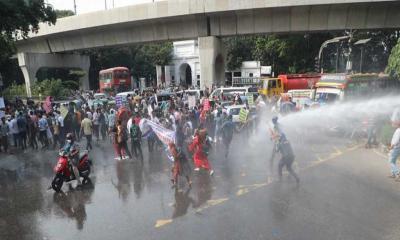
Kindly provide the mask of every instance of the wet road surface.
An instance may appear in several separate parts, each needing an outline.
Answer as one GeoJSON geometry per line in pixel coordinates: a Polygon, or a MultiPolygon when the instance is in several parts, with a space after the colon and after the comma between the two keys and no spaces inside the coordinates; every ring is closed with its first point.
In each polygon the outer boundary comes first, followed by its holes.
{"type": "Polygon", "coordinates": [[[314,139],[303,139],[297,136],[290,136],[296,155],[295,171],[299,172],[301,182],[298,187],[290,177],[284,177],[281,183],[276,180],[276,169],[270,175],[269,160],[271,153],[271,144],[267,137],[248,137],[244,134],[236,137],[233,141],[229,159],[225,159],[221,149],[214,149],[210,158],[216,174],[212,177],[203,172],[193,174],[193,186],[190,190],[182,179],[178,192],[171,189],[170,176],[171,164],[162,151],[148,154],[147,147],[143,149],[146,154],[143,165],[137,161],[115,161],[112,146],[105,142],[98,144],[90,154],[94,162],[92,185],[86,185],[83,190],[73,190],[64,185],[62,194],[55,194],[48,187],[53,177],[52,169],[58,157],[55,151],[34,151],[13,155],[0,155],[0,239],[196,239],[291,239],[295,240],[326,239],[400,239],[399,216],[400,184],[386,178],[388,171],[386,157],[376,150],[366,150],[356,144],[349,145],[339,138],[329,137],[314,139]]]}

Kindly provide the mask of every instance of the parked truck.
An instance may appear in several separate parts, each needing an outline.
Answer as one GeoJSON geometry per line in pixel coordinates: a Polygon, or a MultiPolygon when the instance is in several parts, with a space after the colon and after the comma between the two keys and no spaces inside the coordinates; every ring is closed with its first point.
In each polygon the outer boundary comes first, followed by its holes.
{"type": "Polygon", "coordinates": [[[290,90],[303,89],[310,89],[314,88],[316,83],[321,79],[321,74],[283,74],[278,76],[278,78],[261,78],[259,84],[259,93],[267,97],[278,96],[282,93],[286,93],[290,90]]]}

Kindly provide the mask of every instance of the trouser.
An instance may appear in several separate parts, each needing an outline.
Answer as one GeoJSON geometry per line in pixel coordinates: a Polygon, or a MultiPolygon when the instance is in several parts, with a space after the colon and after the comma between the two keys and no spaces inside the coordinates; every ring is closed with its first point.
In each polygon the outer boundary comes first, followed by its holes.
{"type": "Polygon", "coordinates": [[[102,140],[105,140],[106,138],[107,126],[105,124],[101,124],[100,126],[100,130],[102,138],[102,140]]]}
{"type": "Polygon", "coordinates": [[[79,186],[81,183],[79,171],[77,166],[79,163],[79,154],[75,156],[70,159],[69,159],[72,166],[72,169],[73,171],[78,184],[79,186]]]}
{"type": "Polygon", "coordinates": [[[48,147],[48,144],[47,131],[45,130],[42,131],[42,129],[39,133],[39,137],[41,142],[43,146],[44,147],[48,147]]]}
{"type": "Polygon", "coordinates": [[[294,156],[284,156],[286,157],[282,157],[279,163],[278,168],[279,179],[283,178],[282,177],[282,173],[283,167],[287,166],[286,167],[287,171],[296,179],[296,182],[299,182],[299,178],[295,172],[293,171],[292,166],[292,165],[294,161],[294,156]]]}
{"type": "Polygon", "coordinates": [[[155,139],[156,138],[150,137],[148,139],[148,146],[149,152],[153,152],[154,149],[155,139]]]}
{"type": "Polygon", "coordinates": [[[98,124],[94,124],[93,127],[93,131],[95,136],[98,141],[99,139],[99,125],[98,124]]]}
{"type": "Polygon", "coordinates": [[[122,149],[124,149],[124,150],[129,157],[130,158],[132,158],[132,156],[129,150],[127,145],[127,141],[123,141],[120,143],[118,143],[118,154],[122,160],[122,149]]]}
{"type": "Polygon", "coordinates": [[[232,138],[224,138],[223,141],[225,148],[225,157],[228,157],[230,145],[232,140],[232,138]]]}
{"type": "Polygon", "coordinates": [[[33,132],[31,132],[29,138],[29,140],[30,146],[33,148],[31,149],[38,148],[38,144],[36,138],[36,134],[33,132]]]}
{"type": "Polygon", "coordinates": [[[21,131],[19,134],[20,147],[22,147],[22,149],[26,149],[27,145],[26,143],[27,139],[27,135],[26,131],[21,131]]]}
{"type": "Polygon", "coordinates": [[[136,158],[139,157],[143,162],[143,155],[141,146],[141,142],[140,141],[136,141],[132,140],[131,143],[131,150],[136,158]]]}
{"type": "MultiPolygon", "coordinates": [[[[3,148],[5,153],[6,152],[8,151],[8,136],[2,136],[0,140],[1,145],[3,148]]],[[[1,152],[1,147],[0,150],[1,152]]]]}
{"type": "Polygon", "coordinates": [[[393,148],[389,153],[389,161],[391,169],[391,173],[394,175],[396,175],[400,174],[399,168],[397,167],[396,163],[397,159],[400,155],[400,148],[393,148]]]}
{"type": "Polygon", "coordinates": [[[90,147],[90,150],[93,149],[91,142],[92,142],[92,135],[85,135],[87,142],[86,146],[86,150],[89,150],[90,147]]]}
{"type": "Polygon", "coordinates": [[[65,130],[67,130],[63,127],[60,127],[59,139],[60,145],[60,146],[64,146],[65,142],[66,133],[65,130]]]}
{"type": "Polygon", "coordinates": [[[80,129],[80,125],[79,125],[75,127],[74,128],[74,133],[77,140],[80,141],[81,139],[80,129]]]}
{"type": "Polygon", "coordinates": [[[376,144],[377,140],[376,142],[376,128],[374,127],[369,127],[367,132],[368,134],[368,136],[367,145],[376,144]]]}
{"type": "Polygon", "coordinates": [[[20,142],[19,137],[19,133],[14,133],[13,135],[14,147],[18,147],[20,142]]]}
{"type": "Polygon", "coordinates": [[[62,146],[60,141],[60,137],[59,134],[54,134],[53,137],[53,149],[55,149],[57,144],[58,142],[59,144],[61,149],[62,146]]]}

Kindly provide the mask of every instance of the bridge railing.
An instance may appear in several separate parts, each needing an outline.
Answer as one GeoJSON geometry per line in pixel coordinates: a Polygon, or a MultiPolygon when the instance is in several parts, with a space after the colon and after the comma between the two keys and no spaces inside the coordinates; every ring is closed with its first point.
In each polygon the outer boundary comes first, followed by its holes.
{"type": "Polygon", "coordinates": [[[232,80],[232,86],[241,86],[258,85],[260,82],[260,77],[233,77],[232,80]]]}

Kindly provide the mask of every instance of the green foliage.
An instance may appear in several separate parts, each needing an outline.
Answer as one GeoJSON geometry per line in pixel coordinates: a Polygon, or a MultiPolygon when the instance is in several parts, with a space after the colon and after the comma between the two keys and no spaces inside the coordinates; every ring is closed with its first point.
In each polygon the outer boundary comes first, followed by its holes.
{"type": "Polygon", "coordinates": [[[57,18],[58,20],[58,18],[62,18],[72,16],[76,15],[75,14],[73,11],[69,10],[55,10],[55,11],[57,18]]]}
{"type": "Polygon", "coordinates": [[[35,96],[40,96],[44,97],[48,96],[52,96],[56,98],[62,98],[66,96],[68,96],[69,90],[60,79],[55,80],[53,79],[50,80],[48,79],[45,80],[36,82],[32,87],[32,95],[35,96]]]}
{"type": "Polygon", "coordinates": [[[21,35],[24,37],[26,37],[30,31],[35,32],[38,30],[38,26],[40,22],[47,22],[53,24],[56,22],[56,14],[51,5],[45,4],[44,0],[0,0],[0,33],[5,36],[11,37],[15,37],[16,31],[20,31],[21,35]]]}
{"type": "Polygon", "coordinates": [[[227,66],[228,70],[232,71],[236,70],[240,68],[243,61],[246,61],[253,60],[254,45],[257,38],[255,37],[230,37],[232,38],[228,38],[224,39],[224,44],[226,48],[227,52],[227,66]]]}
{"type": "Polygon", "coordinates": [[[225,42],[227,49],[227,65],[229,70],[239,69],[243,61],[256,60],[261,61],[261,65],[271,65],[275,73],[293,73],[310,72],[314,70],[315,58],[318,52],[319,48],[323,41],[331,38],[331,34],[315,33],[317,34],[303,35],[298,34],[284,35],[252,36],[240,37],[232,37],[225,40],[225,42]]]}
{"type": "Polygon", "coordinates": [[[400,78],[400,38],[397,43],[393,48],[389,57],[388,64],[386,71],[388,73],[392,76],[398,78],[400,78]]]}
{"type": "Polygon", "coordinates": [[[12,80],[15,80],[15,71],[9,71],[9,66],[13,64],[13,60],[9,60],[11,56],[15,51],[14,41],[17,36],[17,32],[22,37],[27,37],[28,33],[38,31],[39,22],[46,22],[53,25],[56,21],[56,15],[51,5],[45,4],[44,0],[0,0],[0,71],[3,76],[5,86],[8,86],[12,80]]]}
{"type": "Polygon", "coordinates": [[[17,96],[24,97],[28,96],[26,94],[26,89],[25,84],[22,84],[18,85],[14,83],[8,87],[4,90],[3,91],[3,96],[7,99],[13,99],[17,96]]]}
{"type": "MultiPolygon", "coordinates": [[[[32,95],[35,99],[40,97],[43,98],[47,96],[52,96],[58,99],[62,99],[69,96],[70,90],[76,89],[77,85],[76,81],[67,81],[63,82],[59,79],[55,80],[56,79],[46,80],[36,82],[31,88],[32,95]]],[[[8,99],[12,99],[17,96],[22,97],[27,97],[26,91],[25,84],[16,85],[18,84],[13,84],[3,91],[4,97],[8,99]]]]}

